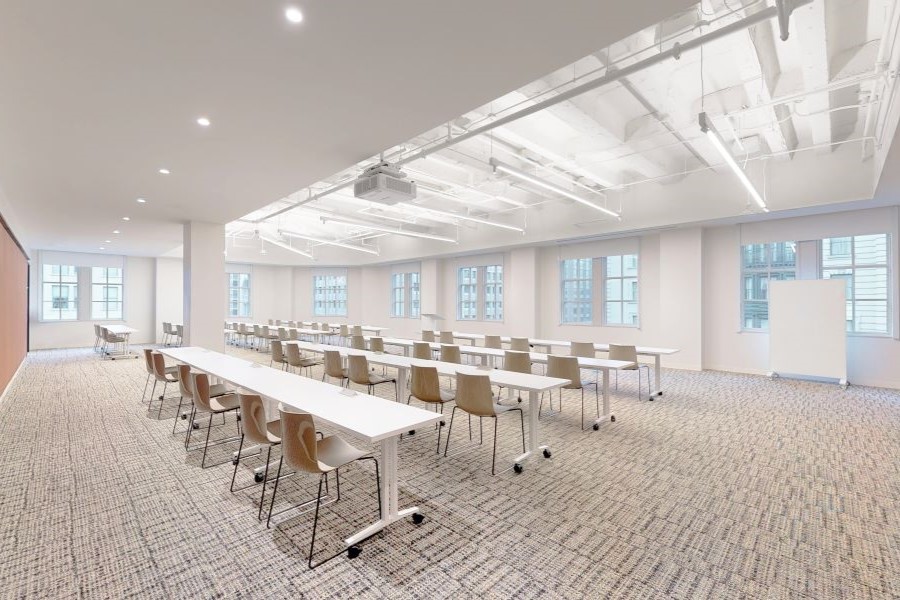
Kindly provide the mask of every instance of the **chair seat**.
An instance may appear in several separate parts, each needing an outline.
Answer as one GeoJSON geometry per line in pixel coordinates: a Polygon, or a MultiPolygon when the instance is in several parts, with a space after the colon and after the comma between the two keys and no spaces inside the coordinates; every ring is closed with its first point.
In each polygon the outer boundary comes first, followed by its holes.
{"type": "Polygon", "coordinates": [[[369,384],[372,385],[381,384],[379,383],[395,382],[396,380],[392,378],[381,376],[370,372],[369,377],[369,384]]]}
{"type": "Polygon", "coordinates": [[[125,338],[124,337],[114,336],[108,336],[106,340],[107,342],[114,343],[120,343],[125,342],[125,338]]]}
{"type": "Polygon", "coordinates": [[[210,406],[213,412],[224,412],[238,408],[240,405],[238,395],[233,393],[215,398],[210,398],[210,406]]]}
{"type": "Polygon", "coordinates": [[[449,402],[455,400],[455,392],[442,389],[440,391],[441,402],[449,402]]]}
{"type": "Polygon", "coordinates": [[[281,444],[281,422],[279,418],[278,420],[272,421],[267,422],[267,429],[266,434],[269,444],[281,444]]]}
{"type": "Polygon", "coordinates": [[[178,367],[177,365],[174,365],[166,367],[164,372],[167,374],[177,373],[178,371],[178,367]]]}
{"type": "Polygon", "coordinates": [[[518,407],[510,405],[495,404],[494,405],[494,412],[497,414],[504,413],[513,410],[518,410],[518,407]]]}
{"type": "Polygon", "coordinates": [[[313,358],[311,357],[309,358],[304,357],[300,359],[300,367],[310,367],[319,365],[324,363],[324,360],[319,358],[313,358]]]}
{"type": "Polygon", "coordinates": [[[317,442],[317,451],[319,466],[322,471],[330,471],[354,461],[369,454],[367,451],[361,450],[353,446],[338,436],[329,436],[317,442]]]}
{"type": "Polygon", "coordinates": [[[210,397],[216,397],[223,396],[230,393],[228,389],[225,384],[215,384],[210,386],[209,393],[210,397]]]}

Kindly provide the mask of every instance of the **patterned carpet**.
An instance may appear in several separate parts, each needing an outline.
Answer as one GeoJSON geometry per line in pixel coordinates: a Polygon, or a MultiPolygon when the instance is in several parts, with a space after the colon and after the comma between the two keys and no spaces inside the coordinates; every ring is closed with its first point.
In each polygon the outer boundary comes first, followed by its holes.
{"type": "MultiPolygon", "coordinates": [[[[311,572],[306,565],[313,514],[288,512],[271,531],[255,519],[260,485],[230,494],[231,464],[200,470],[198,452],[185,453],[181,435],[171,434],[177,397],[167,402],[160,421],[139,402],[145,379],[142,361],[101,361],[89,349],[31,353],[0,409],[0,598],[712,598],[900,598],[900,392],[804,382],[713,372],[664,372],[665,396],[653,402],[635,400],[635,376],[623,376],[612,406],[618,420],[596,432],[579,430],[577,395],[567,395],[562,414],[542,419],[543,439],[553,447],[553,458],[532,460],[521,475],[508,470],[490,477],[490,428],[486,422],[484,445],[467,448],[467,428],[455,426],[450,458],[434,456],[435,432],[424,430],[400,443],[401,506],[418,503],[427,517],[422,525],[402,522],[364,543],[359,559],[340,557],[311,572]]],[[[376,518],[373,472],[367,464],[349,467],[342,477],[342,500],[324,510],[316,556],[341,549],[341,538],[376,518]]],[[[276,510],[314,495],[316,479],[296,474],[280,483],[276,510]]],[[[501,420],[497,464],[507,466],[521,443],[517,417],[506,414],[501,420]]],[[[238,472],[239,484],[250,484],[258,458],[248,458],[238,472]]],[[[214,461],[226,460],[234,445],[224,444],[209,454],[214,461]]],[[[213,433],[220,438],[235,435],[233,420],[213,433]]],[[[244,349],[230,352],[268,363],[268,357],[244,349]]]]}

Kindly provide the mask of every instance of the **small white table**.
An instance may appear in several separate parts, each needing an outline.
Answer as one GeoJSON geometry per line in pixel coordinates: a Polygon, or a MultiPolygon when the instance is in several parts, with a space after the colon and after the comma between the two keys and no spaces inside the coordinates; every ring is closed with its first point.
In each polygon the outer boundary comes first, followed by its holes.
{"type": "Polygon", "coordinates": [[[127,357],[138,358],[138,354],[130,354],[130,334],[139,332],[138,330],[126,325],[109,325],[104,328],[111,333],[125,338],[123,355],[127,357]]]}
{"type": "Polygon", "coordinates": [[[382,530],[392,523],[419,512],[416,506],[398,510],[398,457],[397,448],[399,436],[406,431],[433,424],[440,420],[440,415],[411,406],[360,393],[348,397],[340,387],[265,366],[239,358],[197,347],[159,349],[164,355],[258,395],[274,403],[280,403],[311,414],[317,419],[354,434],[371,443],[381,443],[381,457],[382,493],[381,500],[382,518],[347,538],[345,542],[348,547],[352,546],[382,530]]]}

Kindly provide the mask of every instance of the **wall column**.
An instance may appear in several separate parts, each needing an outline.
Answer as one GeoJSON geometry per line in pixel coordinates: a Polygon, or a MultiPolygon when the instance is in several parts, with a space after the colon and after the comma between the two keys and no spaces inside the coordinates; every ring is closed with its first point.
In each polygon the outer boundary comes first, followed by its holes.
{"type": "Polygon", "coordinates": [[[183,237],[183,292],[184,346],[199,346],[220,352],[224,350],[223,321],[225,301],[225,236],[224,225],[200,222],[188,222],[184,224],[183,237]]]}

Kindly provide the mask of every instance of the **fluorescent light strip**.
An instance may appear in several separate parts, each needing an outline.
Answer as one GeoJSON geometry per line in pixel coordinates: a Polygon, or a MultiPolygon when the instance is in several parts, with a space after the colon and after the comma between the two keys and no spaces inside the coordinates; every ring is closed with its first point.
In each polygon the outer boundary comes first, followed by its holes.
{"type": "Polygon", "coordinates": [[[538,186],[549,191],[568,198],[602,212],[618,219],[621,219],[621,215],[613,211],[589,201],[566,189],[508,165],[492,157],[489,162],[494,169],[538,186]]]}
{"type": "Polygon", "coordinates": [[[308,258],[312,259],[314,258],[312,254],[299,249],[285,243],[263,234],[259,234],[259,238],[269,243],[284,249],[290,251],[308,258]]]}
{"type": "Polygon", "coordinates": [[[508,225],[480,218],[430,208],[418,205],[404,204],[405,207],[421,210],[460,220],[468,221],[513,231],[520,233],[525,233],[524,229],[516,226],[508,225]]]}
{"type": "MultiPolygon", "coordinates": [[[[525,203],[499,195],[492,194],[481,190],[473,186],[446,180],[423,171],[412,169],[406,169],[409,172],[425,178],[450,187],[454,189],[460,189],[487,198],[492,199],[518,207],[526,207],[525,203]]],[[[433,158],[431,156],[427,156],[425,160],[433,158]]],[[[423,187],[423,188],[431,192],[430,188],[423,187]]],[[[459,199],[457,196],[453,199],[459,199]]]]}
{"type": "Polygon", "coordinates": [[[765,212],[769,212],[767,205],[755,187],[749,179],[746,173],[737,162],[732,154],[726,146],[724,141],[714,126],[706,113],[702,112],[699,116],[701,130],[705,133],[712,144],[721,155],[725,161],[750,194],[753,199],[760,208],[765,212]]]}
{"type": "Polygon", "coordinates": [[[451,243],[457,243],[457,240],[451,238],[430,234],[406,230],[390,228],[381,226],[352,222],[330,217],[323,216],[321,219],[322,223],[331,222],[368,229],[381,232],[417,238],[427,239],[451,243]]]}
{"type": "Polygon", "coordinates": [[[307,240],[312,242],[339,247],[375,255],[379,254],[378,250],[373,249],[331,240],[301,234],[288,230],[280,229],[280,233],[289,237],[307,240]]]}

